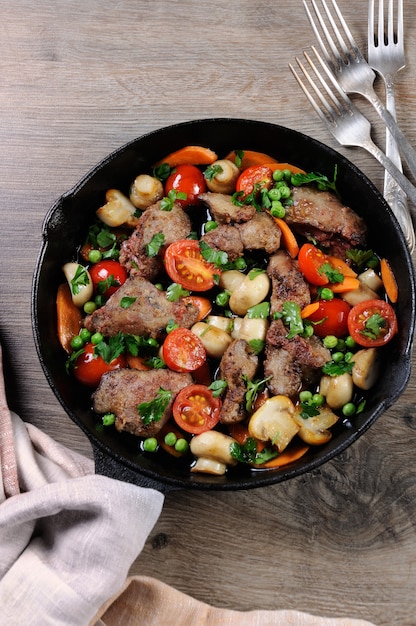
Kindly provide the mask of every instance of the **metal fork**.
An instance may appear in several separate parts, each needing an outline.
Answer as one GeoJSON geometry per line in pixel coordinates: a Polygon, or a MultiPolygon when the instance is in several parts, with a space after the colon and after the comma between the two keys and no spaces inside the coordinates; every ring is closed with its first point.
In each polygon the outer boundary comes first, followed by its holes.
{"type": "MultiPolygon", "coordinates": [[[[303,52],[308,64],[318,82],[318,87],[308,72],[305,66],[297,56],[296,60],[299,67],[310,88],[308,88],[292,64],[289,64],[291,71],[314,109],[333,135],[341,145],[361,147],[371,153],[395,179],[416,206],[416,188],[379,148],[375,144],[371,138],[370,132],[371,126],[368,120],[352,102],[338,84],[330,70],[313,45],[312,50],[325,73],[327,81],[322,75],[308,52],[303,52]]],[[[406,213],[409,219],[411,224],[410,216],[406,213]]]]}
{"type": "MultiPolygon", "coordinates": [[[[394,24],[394,0],[388,0],[388,6],[387,25],[384,19],[384,0],[379,0],[377,19],[375,19],[375,0],[369,0],[368,19],[368,64],[384,79],[386,95],[386,107],[396,119],[395,94],[394,84],[397,72],[404,68],[406,63],[404,50],[403,7],[403,0],[398,0],[396,12],[397,16],[397,25],[394,24]]],[[[386,170],[384,180],[384,189],[383,194],[402,226],[410,251],[413,252],[415,245],[415,234],[413,228],[406,231],[405,226],[408,222],[403,223],[401,217],[408,209],[406,195],[386,170]]],[[[386,135],[386,155],[402,172],[402,166],[398,146],[388,129],[386,135]]]]}
{"type": "Polygon", "coordinates": [[[399,145],[403,157],[406,161],[412,174],[416,177],[416,151],[411,145],[393,117],[386,108],[374,90],[375,73],[370,67],[357,46],[335,0],[330,0],[342,29],[342,33],[329,8],[326,0],[320,0],[327,20],[336,39],[336,43],[315,0],[310,0],[315,16],[316,22],[306,1],[303,0],[304,7],[325,59],[338,81],[343,90],[347,93],[356,93],[365,97],[374,107],[399,145]],[[317,23],[319,24],[323,37],[318,28],[317,23]],[[324,43],[325,38],[328,48],[324,43]]]}

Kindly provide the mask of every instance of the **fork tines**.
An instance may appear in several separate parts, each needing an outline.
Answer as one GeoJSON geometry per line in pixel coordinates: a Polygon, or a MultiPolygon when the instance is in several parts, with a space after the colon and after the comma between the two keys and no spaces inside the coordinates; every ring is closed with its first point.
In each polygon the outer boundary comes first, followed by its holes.
{"type": "Polygon", "coordinates": [[[320,0],[323,10],[320,10],[316,0],[309,0],[313,11],[309,7],[307,1],[303,0],[304,7],[308,18],[326,61],[333,72],[337,72],[341,70],[342,66],[355,61],[360,62],[365,61],[335,0],[330,0],[334,11],[334,15],[329,8],[326,0],[320,0]]]}
{"type": "Polygon", "coordinates": [[[304,55],[307,62],[314,75],[319,82],[320,88],[317,85],[300,59],[296,56],[296,61],[300,69],[310,88],[308,88],[292,64],[288,64],[296,80],[312,106],[321,119],[328,125],[335,127],[337,124],[337,118],[349,114],[353,114],[351,101],[340,87],[322,58],[314,46],[310,46],[325,73],[332,87],[332,89],[319,71],[309,53],[304,50],[304,55]]]}

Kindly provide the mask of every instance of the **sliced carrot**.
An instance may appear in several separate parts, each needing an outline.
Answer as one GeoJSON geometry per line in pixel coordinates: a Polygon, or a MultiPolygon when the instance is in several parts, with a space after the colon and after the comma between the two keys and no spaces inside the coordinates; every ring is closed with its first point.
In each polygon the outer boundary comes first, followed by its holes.
{"type": "Polygon", "coordinates": [[[151,367],[146,364],[146,357],[135,356],[131,355],[127,355],[127,363],[130,368],[145,371],[152,369],[151,367]]]}
{"type": "Polygon", "coordinates": [[[202,297],[198,296],[187,296],[182,298],[185,304],[191,304],[198,309],[198,314],[197,321],[201,321],[210,313],[212,308],[211,301],[207,298],[202,297]]]}
{"type": "Polygon", "coordinates": [[[299,247],[298,243],[294,234],[288,225],[283,219],[274,217],[273,218],[279,227],[282,233],[283,244],[285,248],[293,259],[296,258],[299,252],[299,247]]]}
{"type": "Polygon", "coordinates": [[[82,315],[80,310],[73,302],[69,286],[66,282],[58,286],[56,302],[57,312],[57,331],[59,340],[62,346],[67,353],[72,353],[71,340],[78,335],[81,327],[82,319],[82,315]]]}
{"type": "Polygon", "coordinates": [[[255,467],[264,468],[276,468],[284,466],[297,460],[303,456],[309,450],[309,446],[302,444],[298,444],[292,446],[273,459],[263,464],[255,467]]]}
{"type": "Polygon", "coordinates": [[[183,164],[200,165],[209,165],[215,162],[218,158],[217,154],[210,149],[202,146],[196,146],[190,145],[182,148],[169,154],[155,164],[155,167],[165,163],[172,167],[183,164]]]}
{"type": "MultiPolygon", "coordinates": [[[[264,153],[251,150],[242,150],[243,156],[239,169],[244,170],[252,166],[264,165],[265,163],[270,164],[278,164],[277,160],[269,155],[264,153]]],[[[232,150],[225,158],[235,163],[239,151],[232,150]]]]}
{"type": "Polygon", "coordinates": [[[327,255],[327,258],[333,267],[344,275],[344,277],[349,277],[356,278],[357,274],[344,260],[338,257],[327,255]]]}
{"type": "Polygon", "coordinates": [[[385,291],[389,299],[392,303],[396,303],[398,299],[398,286],[392,269],[387,259],[383,258],[380,261],[380,266],[381,276],[385,291]]]}
{"type": "Polygon", "coordinates": [[[277,162],[279,163],[270,163],[264,164],[274,171],[278,169],[283,170],[287,169],[288,170],[293,174],[301,173],[303,174],[307,173],[302,169],[292,164],[288,163],[281,163],[277,162]]]}
{"type": "Polygon", "coordinates": [[[319,302],[314,302],[305,306],[301,311],[301,318],[303,319],[307,318],[318,310],[320,305],[319,302]]]}
{"type": "Polygon", "coordinates": [[[354,290],[360,287],[360,282],[357,278],[346,276],[342,282],[338,283],[332,283],[328,285],[334,293],[342,293],[354,290]]]}

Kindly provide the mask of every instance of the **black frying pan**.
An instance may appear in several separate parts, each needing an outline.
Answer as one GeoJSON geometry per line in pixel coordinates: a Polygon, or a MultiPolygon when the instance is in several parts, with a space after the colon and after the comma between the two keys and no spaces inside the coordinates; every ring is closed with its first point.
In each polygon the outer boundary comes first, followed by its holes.
{"type": "Polygon", "coordinates": [[[248,120],[220,118],[182,123],[158,130],[132,141],[109,155],[82,179],[74,188],[63,195],[48,211],[43,226],[43,241],[34,274],[32,296],[32,322],[37,351],[47,379],[56,396],[72,420],[85,432],[93,446],[97,472],[140,485],[151,486],[163,491],[178,488],[212,490],[230,490],[254,488],[283,481],[314,469],[343,451],[367,430],[380,414],[393,404],[407,384],[410,374],[410,363],[415,314],[415,282],[412,263],[400,227],[382,196],[364,174],[340,154],[309,137],[281,126],[248,120]],[[165,155],[185,145],[207,145],[221,157],[233,149],[249,149],[268,153],[281,161],[294,163],[307,171],[316,171],[332,177],[336,164],[338,168],[337,186],[343,200],[363,216],[369,227],[369,247],[390,260],[398,283],[400,295],[397,307],[399,334],[384,350],[388,351],[385,368],[376,386],[372,389],[364,412],[335,429],[333,438],[328,444],[309,451],[306,456],[289,466],[267,471],[234,468],[221,477],[190,473],[188,466],[164,456],[140,454],[137,438],[108,429],[97,430],[98,419],[91,410],[90,392],[65,373],[66,356],[57,339],[55,303],[57,288],[63,279],[61,266],[73,257],[74,251],[83,241],[108,188],[117,188],[127,193],[132,180],[165,155]]]}

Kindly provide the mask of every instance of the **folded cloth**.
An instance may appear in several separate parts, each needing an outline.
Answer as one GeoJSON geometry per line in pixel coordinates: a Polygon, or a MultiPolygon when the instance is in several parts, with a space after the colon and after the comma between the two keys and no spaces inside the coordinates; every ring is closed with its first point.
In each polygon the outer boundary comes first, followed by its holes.
{"type": "Polygon", "coordinates": [[[242,612],[215,608],[194,599],[157,580],[146,577],[128,577],[129,568],[140,552],[162,509],[164,496],[155,490],[140,487],[95,474],[93,462],[59,444],[32,425],[25,423],[8,408],[4,386],[0,345],[0,622],[2,626],[204,626],[291,626],[372,626],[369,622],[348,619],[320,618],[296,611],[258,611],[242,612]]]}

